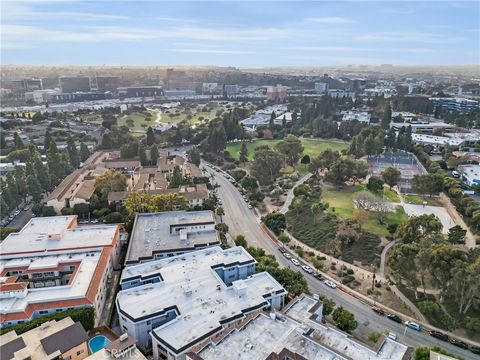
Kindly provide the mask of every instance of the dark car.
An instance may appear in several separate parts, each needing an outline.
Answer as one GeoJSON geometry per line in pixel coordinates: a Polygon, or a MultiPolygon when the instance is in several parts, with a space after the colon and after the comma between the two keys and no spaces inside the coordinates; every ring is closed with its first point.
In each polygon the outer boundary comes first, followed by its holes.
{"type": "Polygon", "coordinates": [[[475,346],[471,346],[470,351],[475,354],[479,354],[480,356],[480,347],[475,346]]]}
{"type": "Polygon", "coordinates": [[[321,274],[320,273],[316,273],[315,275],[314,273],[314,277],[318,279],[318,280],[322,280],[323,278],[321,274]]]}
{"type": "Polygon", "coordinates": [[[430,336],[431,336],[444,341],[448,341],[449,339],[448,335],[445,334],[437,331],[432,330],[430,331],[429,332],[430,336]]]}
{"type": "Polygon", "coordinates": [[[372,307],[371,309],[375,312],[380,315],[385,315],[385,311],[384,313],[383,309],[376,307],[372,307]]]}
{"type": "Polygon", "coordinates": [[[464,349],[468,349],[468,345],[464,342],[459,340],[454,339],[450,339],[449,341],[451,344],[464,349]]]}
{"type": "Polygon", "coordinates": [[[403,321],[398,315],[394,314],[389,314],[388,313],[387,318],[398,323],[402,323],[403,321]]]}

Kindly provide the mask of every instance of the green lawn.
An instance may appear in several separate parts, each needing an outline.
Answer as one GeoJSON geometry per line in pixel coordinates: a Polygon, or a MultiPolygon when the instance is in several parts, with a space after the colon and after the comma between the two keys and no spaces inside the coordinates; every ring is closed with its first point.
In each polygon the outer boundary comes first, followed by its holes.
{"type": "MultiPolygon", "coordinates": [[[[366,189],[364,185],[356,185],[351,187],[347,187],[342,189],[337,189],[331,186],[323,186],[322,191],[322,195],[325,202],[329,204],[331,211],[334,208],[335,213],[339,216],[348,219],[353,217],[354,206],[353,201],[355,193],[366,189]]],[[[397,207],[395,212],[389,213],[386,218],[384,226],[379,223],[375,212],[369,212],[368,220],[363,224],[363,228],[368,231],[378,235],[386,236],[388,235],[387,226],[391,224],[399,224],[407,219],[407,217],[402,207],[397,207]]],[[[385,198],[393,197],[387,188],[385,198]]]]}
{"type": "Polygon", "coordinates": [[[421,205],[425,202],[430,206],[442,206],[442,205],[436,198],[432,197],[423,197],[419,195],[408,194],[403,196],[406,203],[412,204],[421,205]]]}
{"type": "Polygon", "coordinates": [[[156,117],[156,111],[148,110],[147,112],[151,114],[151,116],[149,119],[143,112],[132,112],[131,114],[120,117],[117,122],[118,126],[127,126],[131,130],[146,130],[150,126],[155,125],[156,117]]]}
{"type": "MultiPolygon", "coordinates": [[[[317,156],[324,151],[328,149],[339,151],[343,150],[348,148],[348,143],[339,140],[323,139],[316,138],[312,139],[301,138],[301,141],[304,148],[304,154],[308,154],[311,158],[317,156]]],[[[274,140],[256,140],[251,142],[247,142],[248,156],[249,160],[253,160],[254,149],[259,146],[266,145],[273,147],[281,140],[278,139],[274,140]]],[[[227,144],[226,150],[229,152],[232,157],[238,158],[241,146],[241,142],[236,143],[227,144]]]]}
{"type": "Polygon", "coordinates": [[[163,111],[161,117],[161,122],[166,123],[170,123],[177,124],[181,122],[186,121],[191,125],[196,125],[213,120],[217,115],[217,113],[221,108],[217,106],[207,107],[209,111],[202,111],[206,107],[201,105],[191,109],[186,109],[182,107],[175,108],[163,111]]]}

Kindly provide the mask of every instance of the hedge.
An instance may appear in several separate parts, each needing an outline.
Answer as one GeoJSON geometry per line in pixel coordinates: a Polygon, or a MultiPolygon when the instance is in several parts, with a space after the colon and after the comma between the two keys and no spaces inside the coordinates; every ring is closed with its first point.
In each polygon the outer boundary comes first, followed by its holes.
{"type": "Polygon", "coordinates": [[[83,325],[84,329],[88,331],[94,327],[94,321],[95,311],[93,307],[88,307],[86,308],[74,309],[46,315],[40,317],[33,320],[29,322],[3,328],[0,331],[0,336],[10,331],[15,330],[18,335],[28,331],[35,328],[44,323],[53,320],[59,320],[63,319],[67,317],[71,317],[74,322],[80,321],[83,325]]]}

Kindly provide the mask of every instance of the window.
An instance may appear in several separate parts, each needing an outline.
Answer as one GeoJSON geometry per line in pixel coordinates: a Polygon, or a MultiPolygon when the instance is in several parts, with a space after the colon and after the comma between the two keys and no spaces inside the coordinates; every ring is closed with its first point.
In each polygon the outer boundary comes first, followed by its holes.
{"type": "Polygon", "coordinates": [[[46,310],[43,310],[39,311],[39,314],[44,315],[42,314],[46,314],[49,312],[46,310]]]}
{"type": "Polygon", "coordinates": [[[54,311],[58,312],[62,312],[64,310],[61,308],[59,308],[54,311]]]}
{"type": "Polygon", "coordinates": [[[43,276],[43,274],[41,273],[33,273],[32,276],[34,278],[42,278],[43,276]]]}
{"type": "Polygon", "coordinates": [[[50,277],[54,276],[54,272],[44,272],[44,276],[46,277],[50,277]]]}
{"type": "Polygon", "coordinates": [[[84,352],[83,348],[82,350],[79,351],[78,350],[76,355],[78,356],[84,352]]]}

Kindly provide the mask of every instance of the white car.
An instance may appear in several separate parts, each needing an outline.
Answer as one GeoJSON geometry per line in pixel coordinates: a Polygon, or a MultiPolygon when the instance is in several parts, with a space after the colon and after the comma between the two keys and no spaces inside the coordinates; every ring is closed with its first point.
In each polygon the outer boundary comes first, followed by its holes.
{"type": "Polygon", "coordinates": [[[252,209],[252,205],[250,203],[248,206],[249,209],[252,209]]]}
{"type": "Polygon", "coordinates": [[[291,259],[291,255],[289,253],[285,252],[284,254],[283,252],[284,257],[288,259],[291,259]]]}
{"type": "Polygon", "coordinates": [[[388,338],[392,340],[396,340],[397,339],[397,335],[395,333],[391,332],[389,332],[387,336],[388,338]]]}
{"type": "Polygon", "coordinates": [[[296,266],[299,266],[300,265],[299,261],[293,258],[292,260],[291,258],[292,263],[296,266]]]}
{"type": "Polygon", "coordinates": [[[418,331],[422,330],[421,329],[421,326],[418,324],[414,322],[409,321],[405,321],[405,324],[406,326],[418,331]]]}
{"type": "Polygon", "coordinates": [[[328,286],[334,289],[337,287],[335,283],[329,280],[325,280],[324,283],[328,286]]]}
{"type": "Polygon", "coordinates": [[[302,268],[304,271],[310,274],[313,272],[312,268],[306,265],[303,265],[302,268]]]}

